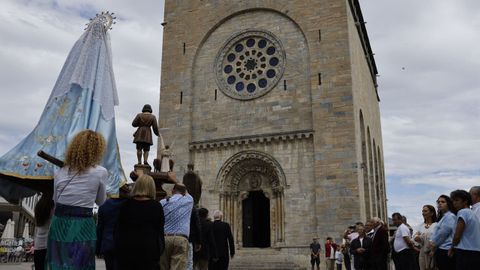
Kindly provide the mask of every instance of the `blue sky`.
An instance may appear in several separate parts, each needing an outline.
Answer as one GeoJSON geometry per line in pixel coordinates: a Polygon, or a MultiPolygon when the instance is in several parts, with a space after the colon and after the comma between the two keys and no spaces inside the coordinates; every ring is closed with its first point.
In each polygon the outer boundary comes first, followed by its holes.
{"type": "MultiPolygon", "coordinates": [[[[412,224],[421,222],[421,205],[434,204],[438,195],[460,188],[465,189],[480,183],[480,170],[478,163],[480,152],[480,80],[478,74],[480,67],[480,52],[477,48],[480,43],[480,1],[417,0],[389,1],[361,0],[362,9],[379,72],[379,89],[389,212],[399,211],[407,216],[412,224]]],[[[133,117],[145,103],[150,103],[158,116],[162,37],[163,1],[153,0],[132,1],[126,0],[105,1],[87,0],[54,1],[44,0],[30,1],[4,0],[0,2],[0,77],[2,98],[0,102],[0,155],[4,154],[31,131],[35,125],[70,49],[82,33],[85,25],[95,13],[108,10],[116,13],[117,21],[111,32],[114,69],[121,106],[116,108],[117,133],[124,167],[128,170],[135,161],[135,149],[131,141],[133,129],[129,126],[133,117]]]]}

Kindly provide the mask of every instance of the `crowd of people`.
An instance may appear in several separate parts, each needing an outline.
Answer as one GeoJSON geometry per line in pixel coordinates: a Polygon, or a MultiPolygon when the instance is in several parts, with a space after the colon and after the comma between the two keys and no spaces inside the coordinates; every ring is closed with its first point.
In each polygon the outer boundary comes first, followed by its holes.
{"type": "Polygon", "coordinates": [[[107,170],[99,165],[105,150],[105,140],[99,133],[89,130],[84,130],[76,135],[68,146],[65,158],[65,165],[55,173],[53,192],[44,192],[35,209],[36,226],[34,259],[35,269],[95,269],[95,257],[99,256],[104,258],[107,270],[126,269],[141,269],[184,270],[188,269],[213,270],[228,269],[229,260],[235,253],[233,237],[229,224],[222,221],[223,213],[217,209],[213,214],[214,222],[209,217],[209,211],[196,205],[184,184],[175,184],[170,197],[157,201],[155,183],[151,176],[144,174],[137,178],[132,188],[128,185],[123,185],[120,189],[118,198],[106,198],[105,181],[108,175],[107,170]],[[99,204],[97,223],[93,216],[93,203],[99,204]]]}
{"type": "MultiPolygon", "coordinates": [[[[359,222],[348,228],[343,236],[342,243],[338,245],[329,236],[324,244],[325,250],[326,270],[333,270],[335,266],[338,270],[342,270],[342,262],[347,270],[388,270],[392,260],[396,270],[480,270],[480,186],[473,186],[469,192],[462,190],[455,190],[449,195],[440,195],[436,202],[437,210],[431,205],[424,205],[421,212],[424,221],[415,228],[409,225],[405,216],[397,212],[392,214],[392,221],[396,229],[392,236],[389,236],[387,224],[377,217],[373,218],[365,223],[359,222]]],[[[311,256],[311,268],[320,270],[320,261],[321,247],[317,237],[310,246],[311,256]]]]}
{"type": "MultiPolygon", "coordinates": [[[[229,224],[222,221],[223,213],[216,209],[213,214],[214,221],[210,221],[208,209],[198,207],[198,198],[194,199],[184,184],[175,184],[171,195],[157,201],[155,183],[151,176],[144,174],[139,176],[132,188],[126,184],[120,187],[119,198],[106,198],[105,180],[109,177],[107,170],[99,165],[105,150],[105,140],[99,133],[89,130],[84,130],[76,135],[68,146],[65,156],[65,165],[55,173],[53,192],[44,192],[35,209],[36,228],[34,260],[36,269],[95,269],[95,259],[97,255],[104,258],[107,269],[148,269],[177,270],[194,269],[207,270],[228,269],[229,261],[235,254],[234,242],[229,224]],[[98,222],[94,221],[92,209],[95,203],[100,206],[98,212],[98,222]]],[[[324,245],[327,270],[340,269],[344,265],[347,270],[389,269],[389,261],[392,260],[396,270],[449,270],[454,269],[461,270],[480,269],[480,186],[475,186],[468,192],[464,190],[455,190],[449,195],[440,195],[437,201],[437,210],[431,205],[422,206],[424,222],[415,228],[409,226],[404,216],[399,213],[392,214],[392,220],[397,229],[390,238],[387,224],[376,217],[364,223],[359,222],[345,231],[341,245],[328,236],[324,245]]],[[[320,268],[320,256],[322,248],[317,238],[310,246],[312,270],[320,268]]]]}
{"type": "Polygon", "coordinates": [[[18,239],[15,238],[11,239],[0,239],[0,263],[14,263],[29,262],[33,260],[33,250],[34,252],[33,245],[31,239],[24,239],[22,238],[18,239]]]}

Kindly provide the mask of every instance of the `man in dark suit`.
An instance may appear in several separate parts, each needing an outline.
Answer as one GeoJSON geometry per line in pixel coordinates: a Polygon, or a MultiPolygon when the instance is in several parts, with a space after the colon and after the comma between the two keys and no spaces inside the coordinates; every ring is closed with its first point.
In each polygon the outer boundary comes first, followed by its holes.
{"type": "Polygon", "coordinates": [[[363,226],[358,226],[357,229],[359,236],[351,242],[350,249],[351,253],[354,257],[354,266],[356,270],[363,270],[370,269],[370,256],[372,244],[372,240],[366,236],[365,229],[363,226]]]}
{"type": "Polygon", "coordinates": [[[371,261],[371,270],[387,270],[388,266],[387,262],[390,249],[388,233],[384,226],[382,222],[379,217],[374,217],[371,221],[374,227],[374,231],[372,236],[371,261]]]}
{"type": "Polygon", "coordinates": [[[213,231],[213,222],[208,219],[208,210],[205,208],[199,208],[198,211],[198,215],[200,219],[201,235],[201,246],[200,250],[195,252],[193,256],[194,265],[193,269],[202,270],[208,270],[208,265],[210,260],[217,260],[218,256],[213,231]]]}
{"type": "Polygon", "coordinates": [[[229,263],[229,259],[234,257],[235,249],[233,237],[230,226],[228,223],[221,221],[223,217],[223,213],[217,209],[214,213],[213,232],[218,255],[218,259],[212,259],[209,263],[209,270],[227,270],[229,263]]]}

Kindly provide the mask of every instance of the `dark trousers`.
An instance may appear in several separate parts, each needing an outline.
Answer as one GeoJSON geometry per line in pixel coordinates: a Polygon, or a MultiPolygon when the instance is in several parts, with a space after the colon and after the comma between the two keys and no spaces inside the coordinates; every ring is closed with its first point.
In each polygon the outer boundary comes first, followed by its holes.
{"type": "Polygon", "coordinates": [[[106,270],[116,270],[118,269],[118,265],[117,258],[113,252],[106,252],[103,254],[106,268],[106,270]]]}
{"type": "Polygon", "coordinates": [[[159,262],[155,261],[139,261],[141,260],[135,261],[132,259],[127,262],[123,262],[120,260],[118,265],[118,269],[123,270],[132,270],[136,269],[147,270],[159,270],[160,266],[159,262]]]}
{"type": "Polygon", "coordinates": [[[342,264],[340,263],[341,264],[336,263],[336,269],[338,270],[342,270],[342,264]]]}
{"type": "Polygon", "coordinates": [[[456,269],[467,270],[478,270],[480,267],[480,251],[473,251],[458,249],[455,250],[456,256],[455,258],[456,262],[456,269]]]}
{"type": "Polygon", "coordinates": [[[39,249],[34,251],[34,261],[35,269],[38,270],[44,270],[45,268],[45,261],[47,249],[39,249]]]}
{"type": "Polygon", "coordinates": [[[344,257],[344,261],[345,267],[346,270],[351,270],[351,262],[350,255],[347,251],[346,253],[343,253],[344,257]]]}
{"type": "Polygon", "coordinates": [[[209,263],[208,269],[211,270],[228,270],[229,261],[229,257],[221,257],[216,261],[210,260],[209,263]]]}
{"type": "MultiPolygon", "coordinates": [[[[437,249],[434,254],[434,257],[435,263],[439,270],[454,270],[456,269],[455,264],[455,258],[453,257],[448,257],[448,251],[443,249],[437,249]]],[[[458,270],[462,270],[464,269],[460,269],[458,270]]]]}
{"type": "Polygon", "coordinates": [[[371,269],[374,270],[388,270],[388,266],[387,259],[388,259],[387,255],[380,255],[372,254],[371,257],[371,269]]]}
{"type": "Polygon", "coordinates": [[[319,267],[320,263],[320,258],[318,257],[311,257],[311,262],[310,260],[312,267],[316,264],[317,268],[319,267]]]}
{"type": "Polygon", "coordinates": [[[412,250],[408,248],[396,253],[398,252],[393,252],[393,258],[396,270],[416,270],[416,265],[415,267],[416,262],[414,254],[412,250]]]}

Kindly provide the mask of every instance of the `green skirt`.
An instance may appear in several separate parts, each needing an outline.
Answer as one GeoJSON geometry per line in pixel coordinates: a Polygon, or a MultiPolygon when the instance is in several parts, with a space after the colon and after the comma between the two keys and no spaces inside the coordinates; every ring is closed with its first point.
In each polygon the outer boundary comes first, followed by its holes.
{"type": "MultiPolygon", "coordinates": [[[[46,269],[53,270],[95,270],[95,257],[96,229],[95,222],[91,216],[77,215],[75,211],[63,211],[56,209],[50,227],[48,239],[46,261],[46,269]]],[[[67,210],[76,209],[67,206],[67,210]]]]}

